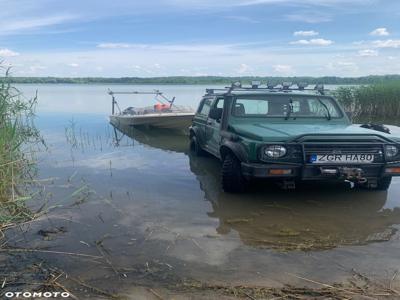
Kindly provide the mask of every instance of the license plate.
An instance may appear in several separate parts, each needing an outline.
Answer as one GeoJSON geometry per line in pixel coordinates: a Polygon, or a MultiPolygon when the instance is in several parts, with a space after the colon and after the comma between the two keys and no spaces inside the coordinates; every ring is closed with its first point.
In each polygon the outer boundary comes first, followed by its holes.
{"type": "Polygon", "coordinates": [[[310,161],[311,163],[320,164],[333,164],[354,163],[359,164],[372,163],[374,160],[374,155],[372,154],[324,154],[322,155],[318,154],[314,154],[310,156],[310,161]]]}

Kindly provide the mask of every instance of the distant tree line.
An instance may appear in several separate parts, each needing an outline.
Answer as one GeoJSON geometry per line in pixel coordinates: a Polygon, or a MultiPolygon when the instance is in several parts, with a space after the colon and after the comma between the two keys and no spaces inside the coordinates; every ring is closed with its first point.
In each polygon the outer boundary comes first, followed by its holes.
{"type": "MultiPolygon", "coordinates": [[[[93,77],[15,77],[7,78],[8,82],[18,84],[22,83],[41,84],[179,84],[192,85],[209,84],[224,85],[236,81],[240,81],[243,83],[249,83],[252,81],[270,82],[278,84],[284,82],[302,83],[313,84],[318,83],[340,85],[351,85],[374,84],[400,80],[400,75],[372,75],[361,77],[338,77],[334,76],[316,77],[257,77],[246,76],[242,77],[201,76],[179,76],[157,77],[145,78],[147,77],[123,77],[119,78],[93,77]]],[[[5,79],[0,79],[1,82],[5,79]]]]}

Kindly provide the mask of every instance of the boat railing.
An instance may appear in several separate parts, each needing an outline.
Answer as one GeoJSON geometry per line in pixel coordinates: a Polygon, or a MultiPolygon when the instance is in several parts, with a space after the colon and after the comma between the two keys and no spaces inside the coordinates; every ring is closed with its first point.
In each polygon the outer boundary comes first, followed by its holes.
{"type": "Polygon", "coordinates": [[[171,98],[166,97],[162,92],[158,90],[148,91],[113,91],[109,88],[108,93],[112,98],[112,115],[116,114],[115,113],[115,107],[117,107],[120,114],[144,114],[160,112],[155,109],[155,107],[135,108],[130,107],[122,112],[119,106],[115,95],[137,95],[142,94],[151,95],[155,95],[155,100],[159,103],[165,105],[169,111],[174,112],[191,112],[192,110],[187,107],[183,106],[178,106],[174,104],[175,97],[171,98]],[[164,103],[167,102],[168,104],[164,103]],[[137,111],[137,113],[134,112],[137,111]]]}

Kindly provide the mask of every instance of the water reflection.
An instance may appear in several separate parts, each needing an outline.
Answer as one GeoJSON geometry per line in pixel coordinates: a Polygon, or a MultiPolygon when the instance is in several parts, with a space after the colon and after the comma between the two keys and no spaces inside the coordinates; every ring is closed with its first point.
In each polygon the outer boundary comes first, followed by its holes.
{"type": "Polygon", "coordinates": [[[251,246],[271,248],[283,250],[296,250],[327,249],[342,245],[366,244],[371,242],[388,241],[398,230],[392,226],[400,223],[400,208],[383,209],[387,199],[387,193],[355,190],[351,190],[347,185],[304,185],[294,192],[287,192],[279,190],[272,186],[256,186],[250,193],[242,195],[233,195],[222,192],[220,187],[219,172],[219,164],[208,158],[190,157],[191,172],[195,173],[207,200],[212,203],[213,211],[209,213],[210,217],[219,219],[220,224],[216,231],[221,234],[226,234],[234,230],[238,233],[243,243],[251,246]]]}
{"type": "Polygon", "coordinates": [[[294,192],[282,191],[272,186],[256,186],[248,194],[236,195],[224,193],[220,187],[220,163],[212,157],[194,157],[188,150],[188,144],[187,137],[169,131],[151,130],[139,130],[131,128],[118,128],[117,134],[124,134],[145,145],[167,151],[186,153],[189,158],[191,172],[195,175],[204,196],[212,204],[212,211],[208,213],[209,217],[219,219],[219,225],[215,230],[223,236],[236,231],[242,242],[247,245],[254,247],[262,247],[283,250],[300,250],[328,249],[343,245],[357,245],[390,240],[396,232],[394,225],[400,224],[400,208],[388,209],[383,209],[388,197],[387,192],[377,192],[357,190],[352,190],[348,185],[304,185],[294,192]]]}
{"type": "Polygon", "coordinates": [[[171,151],[181,153],[186,153],[188,150],[188,137],[183,132],[170,130],[166,129],[160,129],[150,128],[152,129],[141,128],[123,125],[119,125],[117,126],[112,124],[114,131],[114,137],[116,146],[120,146],[121,140],[126,136],[144,145],[150,146],[150,147],[166,151],[171,151]]]}

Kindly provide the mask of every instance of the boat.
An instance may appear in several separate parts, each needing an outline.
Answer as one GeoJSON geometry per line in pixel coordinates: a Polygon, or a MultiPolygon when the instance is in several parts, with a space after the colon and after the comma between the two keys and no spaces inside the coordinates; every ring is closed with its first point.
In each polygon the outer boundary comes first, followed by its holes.
{"type": "Polygon", "coordinates": [[[142,91],[113,91],[109,90],[108,93],[112,98],[112,114],[110,117],[110,122],[117,126],[151,127],[158,128],[180,130],[187,131],[191,123],[195,113],[192,108],[175,104],[175,96],[171,99],[167,98],[161,91],[157,90],[148,92],[142,91]],[[143,107],[129,107],[121,111],[116,100],[116,95],[154,95],[156,102],[153,106],[143,107]],[[118,112],[114,109],[117,108],[118,112]]]}

